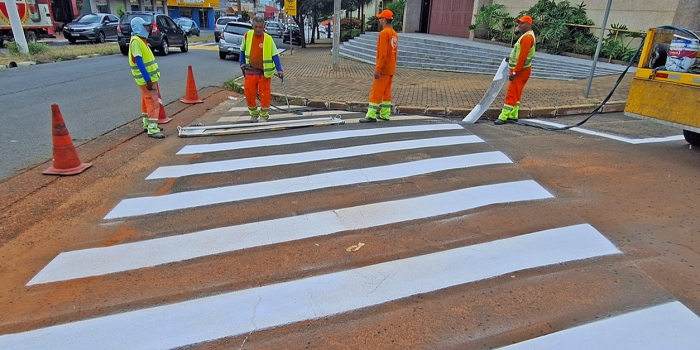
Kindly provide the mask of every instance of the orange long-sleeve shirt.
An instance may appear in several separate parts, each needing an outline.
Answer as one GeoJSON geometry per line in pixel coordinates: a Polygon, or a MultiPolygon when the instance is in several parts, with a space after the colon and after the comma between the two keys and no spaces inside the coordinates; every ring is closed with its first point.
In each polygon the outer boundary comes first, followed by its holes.
{"type": "Polygon", "coordinates": [[[385,27],[379,34],[377,46],[376,63],[375,71],[383,75],[394,75],[396,68],[396,62],[398,50],[398,36],[395,30],[390,27],[385,27]]]}
{"type": "Polygon", "coordinates": [[[530,50],[534,44],[534,37],[528,34],[523,36],[520,40],[521,51],[518,57],[517,63],[515,67],[512,71],[514,72],[518,72],[522,71],[528,55],[530,50]]]}

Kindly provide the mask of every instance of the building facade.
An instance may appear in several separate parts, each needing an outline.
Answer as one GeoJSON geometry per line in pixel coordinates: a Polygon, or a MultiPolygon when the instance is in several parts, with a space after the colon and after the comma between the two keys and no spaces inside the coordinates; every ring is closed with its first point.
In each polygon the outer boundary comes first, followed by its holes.
{"type": "MultiPolygon", "coordinates": [[[[503,4],[507,12],[515,16],[536,4],[537,0],[407,0],[404,18],[404,32],[418,32],[459,37],[469,37],[473,34],[468,30],[480,8],[494,3],[503,4]]],[[[626,25],[630,30],[644,31],[650,28],[665,25],[673,25],[692,30],[700,30],[700,0],[660,0],[650,1],[628,0],[614,0],[612,4],[607,24],[617,23],[626,25]]],[[[584,0],[588,17],[598,25],[602,23],[608,0],[584,0]]],[[[576,5],[579,1],[571,1],[572,5],[576,5]]]]}

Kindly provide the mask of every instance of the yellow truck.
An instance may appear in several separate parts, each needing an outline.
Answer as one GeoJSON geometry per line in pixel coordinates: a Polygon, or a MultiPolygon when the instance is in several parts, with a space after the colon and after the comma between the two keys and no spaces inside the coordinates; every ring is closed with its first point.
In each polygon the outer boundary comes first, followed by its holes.
{"type": "Polygon", "coordinates": [[[625,115],[636,117],[646,118],[664,124],[682,128],[686,141],[692,145],[700,146],[700,69],[691,63],[696,61],[697,54],[697,34],[683,29],[667,26],[650,29],[646,36],[644,45],[640,54],[638,69],[632,80],[630,90],[624,111],[625,115]],[[684,64],[678,64],[678,50],[673,51],[677,42],[689,42],[688,50],[684,51],[687,60],[688,52],[694,55],[691,61],[684,64]]]}

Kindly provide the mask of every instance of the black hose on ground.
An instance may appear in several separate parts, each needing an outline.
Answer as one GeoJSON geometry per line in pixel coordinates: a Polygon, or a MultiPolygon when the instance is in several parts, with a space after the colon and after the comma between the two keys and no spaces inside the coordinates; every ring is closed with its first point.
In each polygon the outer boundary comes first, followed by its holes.
{"type": "MultiPolygon", "coordinates": [[[[599,113],[600,109],[608,102],[630,68],[639,55],[645,43],[646,35],[642,40],[634,56],[633,56],[625,69],[618,78],[612,89],[602,102],[592,111],[590,115],[580,122],[574,125],[570,125],[562,127],[549,127],[533,124],[521,122],[516,122],[516,124],[551,131],[557,131],[566,130],[580,126],[587,122],[590,118],[599,113]]],[[[678,31],[687,35],[691,35],[700,40],[700,37],[693,32],[683,28],[668,25],[657,27],[660,29],[670,29],[678,31]]]]}

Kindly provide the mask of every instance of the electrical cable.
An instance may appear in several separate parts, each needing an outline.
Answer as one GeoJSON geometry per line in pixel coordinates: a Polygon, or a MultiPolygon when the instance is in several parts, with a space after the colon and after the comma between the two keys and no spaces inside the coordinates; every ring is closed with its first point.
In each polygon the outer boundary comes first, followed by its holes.
{"type": "MultiPolygon", "coordinates": [[[[646,36],[644,36],[634,56],[633,56],[625,69],[618,78],[612,89],[600,104],[592,111],[590,115],[577,124],[554,128],[523,122],[515,122],[515,124],[551,131],[562,131],[581,126],[582,125],[595,115],[599,113],[600,109],[608,102],[630,68],[639,55],[645,43],[646,36]]],[[[693,32],[686,29],[670,25],[659,26],[658,29],[670,29],[678,31],[687,35],[691,35],[700,40],[700,37],[693,32]]]]}

